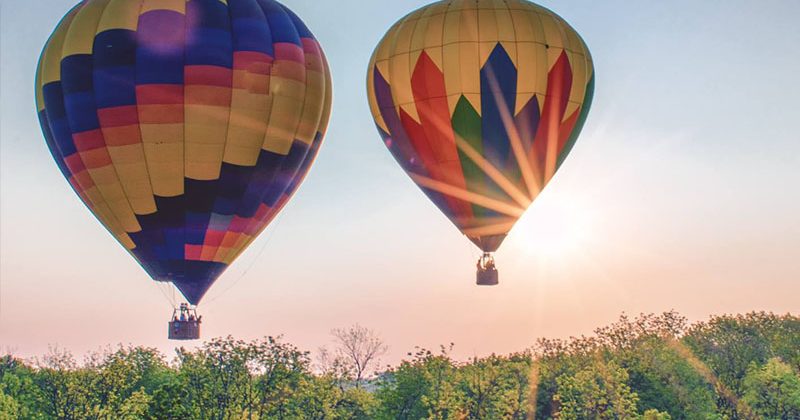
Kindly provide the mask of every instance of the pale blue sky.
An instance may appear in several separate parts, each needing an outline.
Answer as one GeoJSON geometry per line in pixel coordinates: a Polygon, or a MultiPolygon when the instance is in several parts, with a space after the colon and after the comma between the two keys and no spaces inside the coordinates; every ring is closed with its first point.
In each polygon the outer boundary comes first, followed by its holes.
{"type": "MultiPolygon", "coordinates": [[[[473,286],[476,251],[402,173],[380,141],[370,117],[365,94],[365,70],[373,48],[390,25],[425,1],[315,1],[285,0],[315,33],[328,55],[334,79],[335,99],[332,122],[321,155],[303,187],[279,219],[219,281],[204,300],[205,338],[229,334],[244,338],[278,334],[311,351],[328,342],[329,329],[359,322],[380,332],[391,347],[390,362],[418,345],[432,347],[453,341],[460,357],[524,349],[540,336],[556,337],[583,334],[626,311],[630,313],[677,310],[698,321],[713,313],[765,310],[800,312],[800,148],[797,124],[800,117],[799,1],[541,1],[580,31],[593,53],[597,74],[595,102],[584,133],[566,164],[519,224],[498,255],[502,286],[488,290],[473,286]]],[[[0,127],[0,347],[26,355],[42,354],[51,343],[80,352],[120,342],[171,348],[165,337],[169,305],[143,271],[83,207],[55,166],[40,134],[33,101],[33,74],[40,49],[55,24],[74,2],[66,0],[0,1],[1,74],[0,127]]]]}

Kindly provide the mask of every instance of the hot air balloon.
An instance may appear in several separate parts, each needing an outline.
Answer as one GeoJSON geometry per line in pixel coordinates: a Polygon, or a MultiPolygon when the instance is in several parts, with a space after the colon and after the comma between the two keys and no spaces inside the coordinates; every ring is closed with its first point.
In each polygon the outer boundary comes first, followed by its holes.
{"type": "Polygon", "coordinates": [[[594,72],[589,50],[577,32],[553,11],[524,0],[443,0],[418,9],[397,22],[381,40],[371,59],[368,72],[368,94],[371,111],[385,144],[402,168],[458,229],[483,251],[478,267],[478,285],[498,285],[498,275],[493,256],[513,226],[556,173],[575,143],[589,113],[594,87],[594,72]]]}
{"type": "MultiPolygon", "coordinates": [[[[191,305],[196,306],[217,278],[271,222],[299,187],[318,153],[329,118],[332,92],[330,72],[320,45],[302,21],[289,9],[273,0],[84,0],[73,8],[58,25],[43,50],[36,76],[36,97],[43,134],[56,163],[80,199],[155,281],[173,283],[191,305]]],[[[199,319],[193,324],[171,324],[171,338],[198,338],[199,319]]],[[[193,307],[184,304],[174,318],[194,318],[193,307]]]]}

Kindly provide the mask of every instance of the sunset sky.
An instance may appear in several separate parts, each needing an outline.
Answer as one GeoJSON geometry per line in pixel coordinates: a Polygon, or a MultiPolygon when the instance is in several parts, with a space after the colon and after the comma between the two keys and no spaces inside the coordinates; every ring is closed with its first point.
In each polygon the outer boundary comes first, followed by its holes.
{"type": "MultiPolygon", "coordinates": [[[[333,116],[323,149],[305,184],[273,224],[218,281],[202,303],[204,338],[229,335],[245,339],[280,334],[307,351],[330,344],[330,329],[358,323],[378,331],[391,349],[384,361],[395,362],[416,346],[434,348],[454,341],[457,358],[524,350],[538,338],[583,335],[625,313],[677,311],[696,321],[714,314],[752,311],[800,312],[800,114],[799,1],[677,1],[664,2],[544,0],[539,2],[565,18],[583,37],[593,53],[597,79],[594,104],[582,136],[564,166],[518,224],[497,255],[502,285],[490,289],[474,286],[478,250],[430,203],[393,160],[376,131],[367,104],[365,82],[368,61],[375,45],[394,22],[426,1],[284,0],[285,4],[303,18],[326,50],[334,80],[333,116]]],[[[58,171],[41,135],[34,105],[33,77],[40,49],[60,18],[75,2],[71,0],[0,1],[0,141],[0,349],[24,356],[40,355],[56,345],[80,354],[114,343],[154,346],[170,354],[175,345],[166,339],[170,300],[85,208],[58,171]]]]}

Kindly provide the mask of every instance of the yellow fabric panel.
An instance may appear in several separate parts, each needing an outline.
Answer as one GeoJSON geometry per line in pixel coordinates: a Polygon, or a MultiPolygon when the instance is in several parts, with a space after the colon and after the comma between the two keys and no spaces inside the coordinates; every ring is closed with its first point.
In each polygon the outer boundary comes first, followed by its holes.
{"type": "Polygon", "coordinates": [[[438,4],[434,7],[431,7],[431,12],[428,16],[429,20],[426,31],[422,34],[425,38],[424,43],[425,47],[438,46],[444,45],[443,44],[444,27],[447,9],[447,4],[438,4]]]}
{"type": "Polygon", "coordinates": [[[589,53],[583,41],[576,32],[567,30],[565,33],[570,51],[570,61],[572,66],[573,76],[573,82],[567,110],[565,114],[565,119],[570,117],[582,104],[585,98],[588,81],[590,80],[591,64],[588,57],[589,53]]]}
{"type": "Polygon", "coordinates": [[[184,170],[183,157],[183,137],[184,125],[179,123],[173,124],[141,124],[140,126],[146,163],[154,194],[163,197],[173,197],[183,194],[183,174],[184,170]]]}
{"type": "Polygon", "coordinates": [[[271,88],[273,95],[273,104],[270,114],[269,122],[262,147],[265,150],[283,155],[289,154],[299,122],[304,103],[306,84],[295,80],[273,77],[271,83],[271,88]]]}
{"type": "MultiPolygon", "coordinates": [[[[184,123],[171,123],[151,124],[141,123],[139,127],[140,129],[143,143],[183,143],[184,123]]],[[[141,113],[141,108],[148,107],[140,105],[139,107],[141,113]]],[[[146,159],[149,159],[150,156],[146,154],[146,159]]]]}
{"type": "Polygon", "coordinates": [[[547,83],[547,55],[544,43],[544,33],[539,23],[539,15],[533,12],[529,8],[512,10],[515,31],[518,41],[516,45],[517,51],[517,62],[518,74],[517,89],[519,94],[516,106],[515,113],[519,112],[535,94],[545,95],[547,83]]]}
{"type": "Polygon", "coordinates": [[[461,74],[460,51],[461,47],[460,40],[460,33],[461,11],[455,8],[451,1],[444,17],[442,39],[443,44],[442,55],[442,68],[444,75],[445,89],[449,97],[455,97],[455,101],[448,99],[448,106],[451,114],[454,112],[458,99],[463,91],[462,85],[461,74]]]}
{"type": "Polygon", "coordinates": [[[213,144],[186,142],[185,147],[185,164],[185,174],[186,178],[198,180],[218,180],[220,175],[222,158],[224,154],[225,147],[223,143],[213,144]]]}
{"type": "Polygon", "coordinates": [[[463,9],[460,16],[459,35],[460,42],[459,47],[460,64],[458,68],[447,71],[459,71],[461,82],[461,92],[468,96],[477,95],[478,101],[471,100],[471,104],[479,114],[482,112],[480,97],[480,72],[477,70],[481,68],[481,53],[478,16],[478,12],[475,8],[463,9]]]}
{"type": "Polygon", "coordinates": [[[332,77],[327,59],[323,52],[321,52],[323,60],[325,72],[325,88],[323,112],[319,123],[317,132],[323,135],[325,134],[330,120],[333,97],[333,88],[332,77]]]}
{"type": "Polygon", "coordinates": [[[185,176],[190,179],[201,180],[214,180],[219,178],[224,152],[230,114],[230,106],[210,105],[218,102],[218,98],[224,98],[231,95],[231,88],[227,87],[196,85],[186,85],[184,89],[185,95],[185,124],[184,128],[185,150],[185,176]]]}
{"type": "Polygon", "coordinates": [[[450,10],[456,10],[475,9],[476,4],[475,0],[452,0],[451,3],[450,10]]]}
{"type": "Polygon", "coordinates": [[[169,10],[185,14],[186,8],[186,0],[143,0],[142,3],[141,10],[138,15],[140,15],[150,11],[159,10],[169,10]]]}
{"type": "Polygon", "coordinates": [[[272,98],[268,95],[249,92],[243,89],[233,89],[232,94],[231,112],[223,159],[224,162],[243,166],[254,166],[257,162],[258,157],[262,147],[267,125],[266,119],[269,114],[272,98]]]}
{"type": "Polygon", "coordinates": [[[323,73],[316,71],[308,71],[306,75],[307,80],[306,95],[303,109],[295,137],[299,140],[307,144],[311,144],[315,138],[324,106],[325,84],[325,77],[323,73]]]}
{"type": "MultiPolygon", "coordinates": [[[[139,215],[150,214],[156,211],[155,203],[147,169],[144,152],[141,143],[120,146],[111,146],[107,147],[111,159],[123,188],[128,196],[133,212],[139,215]]],[[[138,125],[102,128],[102,131],[107,144],[115,144],[115,138],[128,138],[135,135],[140,137],[138,125]]]]}
{"type": "Polygon", "coordinates": [[[154,194],[163,197],[175,197],[183,194],[184,190],[184,171],[183,166],[184,150],[184,146],[182,142],[149,142],[143,143],[144,152],[147,157],[147,164],[154,194]]]}
{"type": "Polygon", "coordinates": [[[143,1],[141,0],[110,0],[105,8],[102,18],[96,32],[99,33],[113,29],[137,30],[140,11],[143,1]]]}
{"type": "Polygon", "coordinates": [[[135,243],[132,240],[128,234],[122,234],[114,237],[129,251],[135,249],[136,247],[135,243]]]}
{"type": "Polygon", "coordinates": [[[519,93],[528,93],[532,94],[537,92],[545,93],[539,89],[545,88],[546,82],[546,74],[544,78],[538,73],[542,62],[546,63],[546,54],[542,45],[537,43],[527,42],[517,43],[518,61],[517,60],[518,76],[517,87],[519,93]]]}
{"type": "Polygon", "coordinates": [[[378,47],[374,52],[374,61],[377,62],[387,61],[391,58],[393,51],[394,44],[394,40],[396,35],[396,29],[397,25],[395,25],[385,34],[378,47]]]}
{"type": "Polygon", "coordinates": [[[455,8],[452,2],[451,2],[445,13],[443,25],[443,30],[442,39],[443,45],[448,45],[461,41],[460,36],[460,27],[461,11],[455,8]]]}
{"type": "Polygon", "coordinates": [[[545,41],[551,49],[563,49],[567,47],[565,40],[565,36],[560,23],[552,14],[539,14],[540,19],[545,35],[545,41]]]}
{"type": "Polygon", "coordinates": [[[409,32],[408,52],[415,51],[420,51],[427,47],[436,45],[441,41],[437,41],[433,44],[426,44],[427,38],[427,30],[430,23],[430,8],[426,8],[416,21],[416,23],[410,33],[409,32]]]}
{"type": "Polygon", "coordinates": [[[401,23],[396,31],[395,46],[390,62],[389,80],[395,103],[399,108],[401,107],[415,119],[418,121],[419,117],[416,111],[416,107],[402,107],[405,105],[414,103],[414,99],[411,84],[411,76],[414,64],[411,60],[410,54],[411,38],[418,19],[409,19],[401,23]]]}
{"type": "Polygon", "coordinates": [[[466,9],[462,9],[459,16],[460,20],[458,27],[458,42],[481,42],[480,35],[479,14],[477,9],[471,8],[466,9]]]}
{"type": "Polygon", "coordinates": [[[126,195],[117,179],[117,175],[112,165],[101,168],[88,170],[103,198],[107,203],[110,210],[119,222],[121,227],[127,232],[136,232],[141,231],[141,227],[138,222],[131,208],[126,195]]]}
{"type": "Polygon", "coordinates": [[[494,12],[496,23],[498,41],[506,43],[513,43],[517,41],[514,23],[509,9],[504,7],[495,9],[494,12]]]}
{"type": "Polygon", "coordinates": [[[419,17],[411,35],[411,50],[420,50],[427,47],[440,46],[442,42],[442,26],[446,5],[442,4],[435,4],[422,10],[418,17],[419,17]]]}
{"type": "Polygon", "coordinates": [[[88,3],[78,12],[70,25],[64,40],[64,44],[62,48],[62,57],[67,57],[79,54],[92,54],[93,43],[97,28],[108,0],[97,0],[88,3]]]}
{"type": "Polygon", "coordinates": [[[487,61],[489,56],[496,46],[498,39],[498,24],[494,10],[488,9],[477,9],[478,21],[478,35],[480,43],[480,62],[482,66],[487,61]]]}
{"type": "Polygon", "coordinates": [[[44,98],[43,94],[42,73],[42,56],[39,60],[35,76],[35,98],[37,110],[39,113],[45,110],[44,98]]]}
{"type": "Polygon", "coordinates": [[[442,49],[442,69],[444,74],[445,88],[449,98],[454,97],[454,100],[448,99],[448,104],[451,116],[452,115],[462,92],[461,81],[461,76],[460,65],[460,44],[446,44],[442,49]]]}
{"type": "Polygon", "coordinates": [[[82,7],[82,2],[70,11],[55,30],[49,40],[42,55],[41,63],[42,81],[42,86],[61,80],[61,68],[62,50],[67,32],[75,15],[82,7]]]}
{"type": "Polygon", "coordinates": [[[144,152],[141,143],[132,145],[109,147],[108,151],[119,178],[123,181],[122,184],[126,195],[135,214],[140,215],[152,214],[157,210],[153,196],[150,179],[144,159],[144,152]]]}
{"type": "Polygon", "coordinates": [[[477,0],[476,2],[477,4],[476,8],[480,10],[494,10],[497,6],[497,2],[494,0],[477,0]]]}
{"type": "Polygon", "coordinates": [[[532,17],[528,11],[515,9],[510,11],[510,15],[512,20],[516,43],[531,42],[535,42],[540,41],[537,37],[536,33],[533,28],[531,19],[532,17]]]}

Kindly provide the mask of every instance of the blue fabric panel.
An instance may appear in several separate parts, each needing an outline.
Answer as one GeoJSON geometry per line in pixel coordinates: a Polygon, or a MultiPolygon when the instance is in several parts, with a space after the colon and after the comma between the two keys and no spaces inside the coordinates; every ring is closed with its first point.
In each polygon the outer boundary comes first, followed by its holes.
{"type": "Polygon", "coordinates": [[[95,36],[93,50],[93,64],[95,68],[124,67],[134,67],[136,63],[136,53],[137,47],[136,36],[136,32],[130,30],[118,29],[101,32],[95,36]]]}
{"type": "MultiPolygon", "coordinates": [[[[242,217],[247,218],[253,217],[262,203],[262,197],[265,190],[270,184],[274,178],[285,156],[262,150],[260,153],[256,166],[243,194],[240,199],[237,210],[237,214],[242,217]]],[[[223,164],[223,171],[225,170],[223,164]]]]}
{"type": "Polygon", "coordinates": [[[71,93],[66,95],[65,102],[70,127],[73,133],[81,133],[87,131],[94,130],[100,128],[97,113],[97,108],[92,91],[89,92],[71,93]]]}
{"type": "Polygon", "coordinates": [[[72,137],[72,133],[67,119],[63,93],[60,82],[53,82],[44,86],[43,91],[45,104],[51,131],[56,148],[59,152],[61,157],[67,157],[77,152],[72,137]]]}
{"type": "Polygon", "coordinates": [[[260,52],[268,55],[274,57],[274,49],[272,41],[270,28],[266,20],[252,19],[242,19],[234,19],[232,26],[233,28],[233,51],[249,51],[260,52]]]}
{"type": "Polygon", "coordinates": [[[43,110],[38,113],[39,118],[45,140],[49,150],[53,157],[59,169],[64,177],[67,178],[71,175],[57,146],[51,129],[46,110],[43,110]]]}
{"type": "Polygon", "coordinates": [[[129,30],[109,30],[101,33],[96,36],[94,44],[93,67],[93,83],[96,103],[99,108],[136,105],[136,62],[137,52],[136,33],[129,30]]]}
{"type": "Polygon", "coordinates": [[[272,208],[278,201],[294,179],[306,156],[309,150],[309,146],[303,142],[294,141],[289,153],[282,163],[274,179],[266,189],[262,199],[263,203],[272,208]]]}
{"type": "Polygon", "coordinates": [[[61,78],[62,88],[66,96],[71,93],[92,91],[92,80],[91,76],[92,70],[92,55],[80,55],[74,55],[66,57],[61,61],[61,78]]]}
{"type": "Polygon", "coordinates": [[[511,116],[515,109],[517,78],[517,71],[512,61],[502,46],[498,43],[481,72],[481,94],[482,134],[484,155],[494,166],[503,171],[507,164],[511,149],[508,131],[503,121],[503,111],[511,116]]]}
{"type": "Polygon", "coordinates": [[[140,16],[138,25],[136,59],[137,84],[182,84],[184,79],[184,70],[185,18],[183,14],[177,12],[164,10],[158,10],[145,13],[140,16]]]}
{"type": "Polygon", "coordinates": [[[191,42],[187,44],[186,55],[186,65],[210,65],[229,68],[232,68],[233,62],[233,49],[230,32],[216,29],[206,29],[198,28],[191,36],[191,42]]]}
{"type": "Polygon", "coordinates": [[[273,43],[291,43],[302,46],[299,34],[291,18],[280,4],[272,0],[258,0],[269,23],[272,34],[273,43]]]}
{"type": "Polygon", "coordinates": [[[190,0],[186,6],[186,65],[211,65],[232,68],[232,56],[233,48],[230,30],[230,23],[227,6],[216,0],[190,0]]]}
{"type": "Polygon", "coordinates": [[[227,266],[223,264],[214,262],[194,261],[176,261],[173,263],[176,267],[175,272],[180,272],[184,274],[178,276],[174,276],[173,282],[181,291],[191,304],[197,304],[202,298],[214,282],[225,270],[227,266]]]}
{"type": "Polygon", "coordinates": [[[540,110],[537,97],[534,95],[515,118],[515,126],[516,126],[526,152],[530,152],[540,123],[540,110]]]}
{"type": "Polygon", "coordinates": [[[232,199],[228,199],[223,197],[217,197],[214,205],[213,212],[218,214],[227,215],[233,215],[236,210],[236,201],[232,199]]]}

